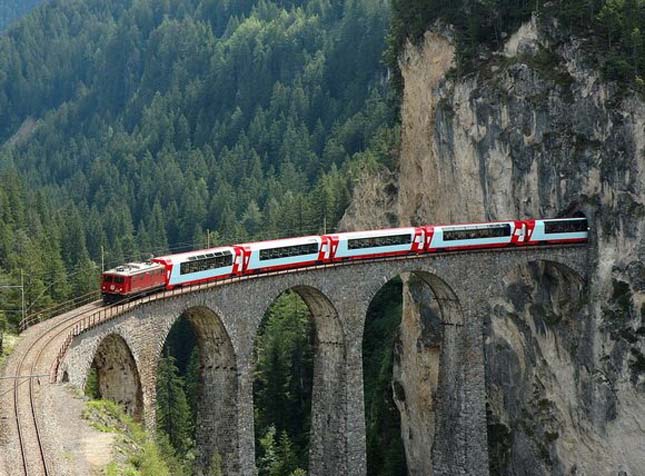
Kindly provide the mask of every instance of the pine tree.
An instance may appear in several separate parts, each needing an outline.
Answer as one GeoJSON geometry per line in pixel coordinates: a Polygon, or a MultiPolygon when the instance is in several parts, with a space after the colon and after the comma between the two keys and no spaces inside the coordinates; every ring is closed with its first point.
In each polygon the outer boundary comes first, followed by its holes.
{"type": "Polygon", "coordinates": [[[158,429],[168,435],[169,440],[173,447],[181,454],[185,454],[192,445],[191,439],[192,427],[190,408],[186,397],[183,380],[179,374],[173,355],[166,355],[160,359],[157,375],[157,423],[158,429]]]}
{"type": "Polygon", "coordinates": [[[198,403],[201,390],[200,350],[196,345],[191,353],[186,371],[185,381],[186,383],[186,396],[191,410],[193,427],[196,425],[198,403]]]}

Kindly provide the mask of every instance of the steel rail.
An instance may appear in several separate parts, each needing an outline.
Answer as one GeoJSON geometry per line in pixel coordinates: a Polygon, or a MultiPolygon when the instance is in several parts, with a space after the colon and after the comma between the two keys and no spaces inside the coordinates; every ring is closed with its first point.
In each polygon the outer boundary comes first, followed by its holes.
{"type": "Polygon", "coordinates": [[[34,312],[19,322],[19,330],[22,332],[34,325],[45,320],[52,318],[97,300],[100,296],[100,292],[96,290],[88,293],[57,304],[51,307],[34,312]]]}
{"type": "MultiPolygon", "coordinates": [[[[385,257],[369,260],[351,260],[249,275],[232,277],[194,285],[177,288],[143,296],[136,296],[128,300],[95,310],[101,304],[99,300],[82,305],[91,307],[64,319],[42,333],[28,348],[19,362],[14,382],[14,409],[25,476],[29,476],[29,472],[24,437],[22,431],[18,407],[18,402],[20,381],[24,378],[29,378],[29,395],[32,417],[41,459],[46,476],[50,474],[47,460],[44,453],[34,399],[33,375],[46,347],[65,332],[69,331],[49,371],[50,382],[55,383],[58,379],[58,372],[63,359],[74,338],[81,334],[122,315],[126,312],[151,302],[166,300],[186,294],[205,291],[216,287],[243,282],[250,280],[323,269],[330,269],[367,263],[420,259],[432,256],[439,256],[480,253],[482,249],[475,250],[466,250],[385,257]],[[51,335],[48,340],[39,350],[27,376],[21,376],[22,368],[27,356],[41,340],[45,339],[48,335],[51,335]],[[52,336],[53,331],[58,331],[52,336]]],[[[529,251],[537,249],[554,248],[556,244],[516,248],[504,248],[505,251],[529,251]]],[[[587,247],[586,242],[581,244],[557,245],[557,247],[578,248],[587,247]]]]}
{"type": "MultiPolygon", "coordinates": [[[[76,320],[87,313],[91,309],[86,309],[66,318],[45,331],[34,340],[27,348],[23,354],[18,364],[14,378],[14,413],[16,424],[23,468],[25,476],[29,476],[30,471],[23,425],[21,419],[19,405],[20,400],[19,397],[21,381],[27,378],[29,379],[28,391],[31,419],[33,424],[40,461],[45,476],[52,474],[45,453],[43,446],[39,421],[36,412],[34,384],[34,373],[44,351],[53,340],[65,332],[74,327],[74,324],[65,326],[68,322],[76,320]],[[41,341],[48,336],[50,336],[48,340],[41,345],[35,358],[31,364],[28,375],[22,375],[23,366],[27,358],[41,341]],[[49,335],[61,327],[64,327],[52,336],[49,335]]],[[[101,301],[92,302],[84,306],[99,306],[101,301]]]]}

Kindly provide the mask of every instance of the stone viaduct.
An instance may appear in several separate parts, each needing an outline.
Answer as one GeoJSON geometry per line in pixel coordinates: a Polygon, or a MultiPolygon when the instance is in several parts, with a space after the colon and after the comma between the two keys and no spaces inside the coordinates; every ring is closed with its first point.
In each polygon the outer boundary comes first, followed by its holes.
{"type": "Polygon", "coordinates": [[[403,273],[412,273],[429,286],[440,310],[443,330],[437,391],[435,428],[426,429],[435,434],[432,455],[435,475],[488,475],[485,377],[482,332],[483,321],[489,310],[489,298],[503,293],[505,276],[515,267],[538,261],[552,262],[573,279],[585,279],[587,272],[587,246],[562,246],[445,253],[298,270],[282,274],[262,276],[153,301],[130,310],[75,337],[60,367],[58,377],[82,389],[93,361],[98,369],[101,394],[124,404],[132,414],[141,416],[150,429],[155,427],[155,385],[157,364],[166,338],[173,324],[180,318],[188,319],[196,334],[201,355],[202,391],[198,412],[197,439],[205,466],[215,452],[222,457],[224,475],[255,475],[253,387],[253,356],[256,333],[266,311],[277,297],[289,289],[297,292],[309,307],[316,329],[309,474],[317,476],[342,475],[358,476],[366,474],[366,441],[364,413],[362,361],[362,339],[367,311],[371,301],[386,282],[403,273]]]}

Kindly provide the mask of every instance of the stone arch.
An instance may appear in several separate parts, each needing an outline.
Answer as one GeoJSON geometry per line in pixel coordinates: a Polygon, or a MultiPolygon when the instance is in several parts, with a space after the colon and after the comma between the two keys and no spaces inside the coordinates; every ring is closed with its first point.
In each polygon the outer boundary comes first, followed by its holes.
{"type": "MultiPolygon", "coordinates": [[[[434,467],[452,459],[450,455],[458,446],[460,429],[459,415],[463,406],[464,383],[463,353],[467,348],[464,331],[464,312],[454,288],[440,275],[440,271],[422,266],[404,266],[391,272],[371,288],[368,299],[369,307],[386,284],[400,276],[403,281],[402,316],[395,348],[392,386],[393,398],[401,417],[401,432],[409,474],[421,474],[430,476],[440,470],[434,467]]],[[[364,326],[369,325],[366,319],[364,326]]]]}
{"type": "Polygon", "coordinates": [[[238,419],[238,374],[237,357],[228,331],[218,311],[207,305],[193,305],[185,308],[172,322],[162,339],[159,349],[160,354],[172,328],[181,319],[187,320],[195,335],[200,356],[200,382],[197,408],[195,436],[199,453],[199,466],[204,470],[208,469],[216,455],[221,459],[221,469],[224,474],[237,474],[239,470],[238,448],[239,444],[238,419]]]}
{"type": "Polygon", "coordinates": [[[137,420],[141,420],[143,413],[143,398],[141,381],[137,364],[128,344],[120,334],[112,333],[102,339],[96,350],[91,366],[96,369],[98,395],[102,398],[114,401],[124,407],[125,412],[137,420]]]}
{"type": "Polygon", "coordinates": [[[426,285],[431,292],[437,304],[442,316],[442,323],[452,325],[463,325],[464,316],[459,301],[457,294],[449,283],[444,279],[439,276],[439,272],[431,269],[424,269],[424,267],[404,266],[392,271],[379,281],[372,284],[367,296],[367,302],[372,302],[377,294],[386,284],[390,282],[398,276],[406,276],[416,279],[426,285]]]}
{"type": "Polygon", "coordinates": [[[313,373],[309,462],[309,475],[345,474],[346,458],[345,436],[347,424],[347,392],[346,345],[344,329],[337,310],[331,300],[320,290],[309,285],[297,284],[281,287],[273,292],[262,315],[266,315],[270,307],[280,296],[289,291],[295,292],[304,302],[309,310],[314,327],[314,364],[313,373]]]}

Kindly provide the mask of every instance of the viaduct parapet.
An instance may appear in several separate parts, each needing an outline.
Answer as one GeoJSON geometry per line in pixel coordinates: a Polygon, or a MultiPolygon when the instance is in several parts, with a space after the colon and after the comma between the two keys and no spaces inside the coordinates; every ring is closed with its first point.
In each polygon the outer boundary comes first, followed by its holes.
{"type": "Polygon", "coordinates": [[[222,457],[224,475],[255,475],[255,462],[253,405],[254,343],[263,316],[277,297],[289,289],[297,292],[309,307],[316,330],[309,473],[313,476],[345,475],[358,476],[366,474],[366,440],[363,392],[362,353],[363,330],[369,305],[386,282],[404,273],[411,273],[428,285],[440,309],[443,328],[436,405],[435,428],[425,429],[434,434],[432,451],[434,475],[488,475],[485,378],[482,325],[490,309],[488,301],[504,292],[504,279],[515,267],[538,261],[552,262],[573,279],[585,279],[587,272],[587,249],[583,245],[460,252],[355,263],[252,278],[153,301],[130,310],[75,337],[59,370],[59,377],[82,389],[93,361],[98,370],[101,394],[124,404],[130,413],[141,416],[150,430],[155,426],[156,374],[161,352],[171,327],[180,318],[189,319],[196,334],[201,356],[202,394],[199,400],[197,438],[204,466],[216,452],[222,457]]]}

